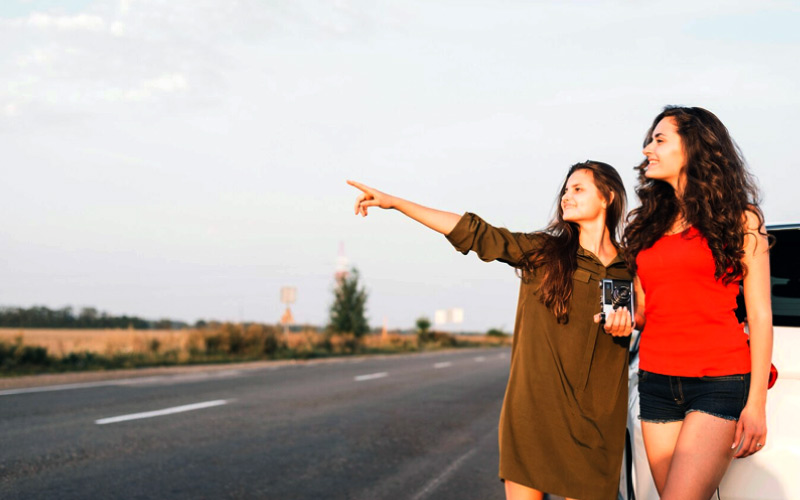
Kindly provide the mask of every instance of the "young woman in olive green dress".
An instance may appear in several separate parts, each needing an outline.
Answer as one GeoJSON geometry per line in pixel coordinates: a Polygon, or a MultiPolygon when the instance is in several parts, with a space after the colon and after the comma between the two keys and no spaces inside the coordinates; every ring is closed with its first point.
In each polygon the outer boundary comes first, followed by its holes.
{"type": "Polygon", "coordinates": [[[589,161],[571,166],[563,184],[556,216],[546,229],[532,233],[518,233],[492,226],[472,213],[458,214],[425,207],[353,181],[347,182],[362,191],[355,204],[355,213],[366,217],[369,208],[395,209],[445,236],[455,248],[466,255],[471,249],[484,261],[501,261],[516,268],[522,278],[513,339],[511,368],[499,423],[500,477],[504,482],[507,500],[542,499],[545,492],[582,500],[615,500],[623,452],[627,398],[627,364],[631,317],[627,309],[619,309],[600,326],[600,279],[632,279],[618,251],[618,230],[625,211],[626,194],[618,172],[605,163],[589,161]]]}

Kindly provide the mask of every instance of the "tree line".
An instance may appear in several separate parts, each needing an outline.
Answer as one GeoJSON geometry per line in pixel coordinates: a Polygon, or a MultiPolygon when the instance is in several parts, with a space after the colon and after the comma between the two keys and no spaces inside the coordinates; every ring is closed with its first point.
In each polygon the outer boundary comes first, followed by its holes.
{"type": "Polygon", "coordinates": [[[92,328],[103,329],[114,328],[153,329],[174,329],[187,327],[186,323],[169,319],[151,320],[129,315],[114,316],[91,307],[83,307],[76,313],[73,308],[68,306],[58,309],[52,309],[42,306],[34,306],[29,308],[13,307],[0,307],[0,327],[39,328],[92,328]]]}

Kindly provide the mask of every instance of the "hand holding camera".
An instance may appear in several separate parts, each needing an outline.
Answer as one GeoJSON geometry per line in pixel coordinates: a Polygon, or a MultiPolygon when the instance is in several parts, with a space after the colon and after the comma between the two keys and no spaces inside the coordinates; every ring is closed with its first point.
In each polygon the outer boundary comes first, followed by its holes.
{"type": "Polygon", "coordinates": [[[601,304],[602,312],[597,315],[594,321],[604,323],[604,330],[613,336],[626,336],[630,335],[634,325],[634,301],[633,282],[625,280],[603,279],[600,284],[601,290],[601,304]]]}

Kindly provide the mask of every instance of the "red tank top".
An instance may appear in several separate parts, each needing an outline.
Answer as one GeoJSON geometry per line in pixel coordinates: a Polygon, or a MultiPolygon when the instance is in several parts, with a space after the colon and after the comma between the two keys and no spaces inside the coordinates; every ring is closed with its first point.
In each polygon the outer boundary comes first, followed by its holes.
{"type": "Polygon", "coordinates": [[[732,375],[750,372],[750,357],[746,333],[735,317],[736,299],[739,287],[737,282],[726,285],[715,277],[715,261],[705,238],[694,228],[690,228],[686,233],[664,236],[651,247],[639,253],[636,260],[639,278],[645,294],[645,326],[640,343],[640,369],[660,374],[691,377],[732,375]]]}

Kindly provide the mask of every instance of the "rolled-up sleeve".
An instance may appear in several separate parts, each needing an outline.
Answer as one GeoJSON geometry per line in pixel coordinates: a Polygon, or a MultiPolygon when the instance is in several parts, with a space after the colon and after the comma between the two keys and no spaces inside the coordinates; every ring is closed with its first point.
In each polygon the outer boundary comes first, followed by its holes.
{"type": "Polygon", "coordinates": [[[473,250],[481,260],[488,262],[496,260],[517,267],[525,254],[537,249],[541,244],[542,237],[541,233],[516,233],[504,228],[497,228],[487,223],[478,216],[471,213],[465,213],[450,233],[445,236],[451,244],[460,252],[466,255],[473,250]]]}

